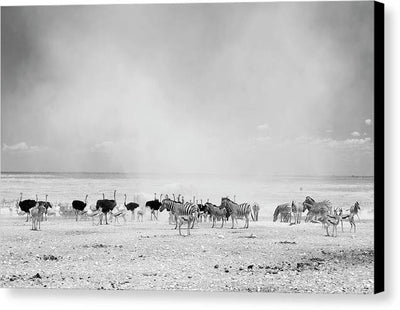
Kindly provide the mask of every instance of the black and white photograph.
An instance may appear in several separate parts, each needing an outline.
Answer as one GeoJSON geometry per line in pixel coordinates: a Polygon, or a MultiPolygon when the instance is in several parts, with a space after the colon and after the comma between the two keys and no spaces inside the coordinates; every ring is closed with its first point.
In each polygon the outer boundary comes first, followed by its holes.
{"type": "Polygon", "coordinates": [[[0,288],[210,292],[340,294],[373,294],[382,290],[383,268],[376,247],[383,230],[383,158],[378,161],[376,154],[383,150],[383,74],[378,67],[383,61],[383,5],[373,1],[317,2],[200,3],[9,6],[1,6],[1,85],[0,288]]]}

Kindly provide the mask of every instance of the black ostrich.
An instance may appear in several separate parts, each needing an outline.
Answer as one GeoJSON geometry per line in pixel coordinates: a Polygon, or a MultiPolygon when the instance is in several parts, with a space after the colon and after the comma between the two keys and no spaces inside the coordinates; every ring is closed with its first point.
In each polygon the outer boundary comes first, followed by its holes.
{"type": "MultiPolygon", "coordinates": [[[[96,202],[96,210],[102,209],[101,210],[105,217],[106,225],[108,225],[107,218],[107,214],[113,210],[115,208],[116,204],[116,190],[114,190],[114,200],[112,200],[104,199],[104,193],[103,195],[103,199],[96,202]]],[[[102,223],[102,219],[100,219],[100,226],[102,223]]]]}
{"type": "Polygon", "coordinates": [[[153,220],[153,215],[157,221],[158,219],[158,217],[156,213],[158,213],[158,211],[161,206],[161,202],[162,194],[160,196],[160,200],[157,199],[156,194],[155,192],[154,195],[154,200],[148,201],[146,202],[145,206],[150,208],[151,210],[151,220],[153,220]]]}
{"type": "Polygon", "coordinates": [[[200,205],[197,200],[196,202],[198,207],[200,212],[199,212],[198,216],[200,221],[202,222],[203,216],[204,218],[204,222],[206,218],[209,213],[208,207],[207,209],[205,205],[205,204],[202,203],[202,199],[200,199],[200,205]]]}
{"type": "Polygon", "coordinates": [[[127,210],[131,211],[131,221],[133,221],[134,217],[134,210],[137,208],[139,208],[139,204],[135,202],[129,202],[127,205],[126,200],[127,196],[125,193],[124,197],[125,195],[124,206],[125,206],[127,210]]]}
{"type": "Polygon", "coordinates": [[[73,208],[75,212],[76,217],[76,221],[78,221],[78,215],[79,213],[83,213],[84,210],[87,205],[87,201],[88,195],[85,196],[85,200],[84,202],[79,200],[73,200],[72,205],[73,208]]]}
{"type": "Polygon", "coordinates": [[[27,217],[26,222],[28,222],[30,213],[30,209],[36,206],[37,201],[32,199],[22,200],[22,191],[20,194],[20,199],[18,204],[21,210],[27,214],[27,217]]]}
{"type": "Polygon", "coordinates": [[[52,208],[52,207],[51,203],[47,201],[47,199],[48,195],[46,193],[45,198],[46,196],[45,201],[38,201],[39,205],[39,206],[43,206],[45,208],[44,215],[46,222],[47,220],[47,216],[48,208],[52,208]]]}

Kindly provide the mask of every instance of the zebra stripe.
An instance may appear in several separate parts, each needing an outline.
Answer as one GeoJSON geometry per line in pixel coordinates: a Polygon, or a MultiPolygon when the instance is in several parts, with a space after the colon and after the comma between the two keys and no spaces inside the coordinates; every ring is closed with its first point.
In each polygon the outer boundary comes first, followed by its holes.
{"type": "Polygon", "coordinates": [[[181,235],[181,226],[184,221],[188,223],[188,236],[190,233],[190,224],[192,224],[192,229],[194,225],[194,221],[197,216],[199,209],[197,205],[190,202],[181,203],[174,201],[170,199],[164,199],[160,208],[161,213],[165,208],[169,211],[174,215],[176,224],[175,229],[179,226],[179,231],[181,235]]]}
{"type": "Polygon", "coordinates": [[[221,206],[225,207],[227,210],[228,215],[231,216],[232,220],[232,227],[230,228],[234,228],[234,220],[237,219],[245,219],[245,224],[244,228],[248,228],[249,226],[249,217],[251,213],[251,207],[249,203],[244,203],[240,204],[240,205],[232,201],[228,198],[222,198],[221,201],[221,206]]]}
{"type": "Polygon", "coordinates": [[[223,228],[224,223],[226,218],[226,210],[225,208],[221,208],[211,203],[207,202],[205,205],[207,211],[210,213],[213,224],[212,223],[212,228],[214,228],[216,220],[222,220],[221,228],[223,228]]]}

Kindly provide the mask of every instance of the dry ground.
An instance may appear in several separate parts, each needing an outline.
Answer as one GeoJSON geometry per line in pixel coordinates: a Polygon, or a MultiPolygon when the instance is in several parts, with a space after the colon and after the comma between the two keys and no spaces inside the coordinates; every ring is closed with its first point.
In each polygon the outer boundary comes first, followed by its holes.
{"type": "MultiPolygon", "coordinates": [[[[1,247],[0,256],[1,266],[0,287],[120,289],[163,290],[241,291],[280,292],[357,293],[373,293],[373,221],[357,222],[357,235],[349,233],[349,224],[345,222],[345,232],[338,231],[338,238],[326,237],[320,224],[303,223],[291,226],[285,223],[275,223],[265,218],[258,222],[250,222],[250,229],[229,229],[231,222],[222,229],[217,228],[211,229],[211,223],[200,223],[189,237],[181,237],[169,224],[164,213],[159,222],[150,222],[147,217],[143,223],[131,222],[98,226],[92,226],[92,222],[56,217],[42,223],[42,231],[30,231],[31,224],[25,222],[23,217],[0,216],[1,247]]],[[[239,220],[239,226],[243,226],[243,221],[239,220]]]]}

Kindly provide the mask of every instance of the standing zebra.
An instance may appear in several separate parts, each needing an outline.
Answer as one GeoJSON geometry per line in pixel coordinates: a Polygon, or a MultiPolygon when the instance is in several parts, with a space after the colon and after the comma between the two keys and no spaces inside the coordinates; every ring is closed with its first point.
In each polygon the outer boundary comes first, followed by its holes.
{"type": "Polygon", "coordinates": [[[228,198],[227,199],[226,197],[221,199],[221,207],[227,208],[226,209],[228,214],[231,216],[232,220],[232,225],[231,230],[232,228],[233,230],[234,226],[235,219],[245,219],[245,223],[244,228],[249,228],[249,219],[251,212],[251,208],[250,204],[246,203],[243,203],[239,205],[228,198]]]}
{"type": "Polygon", "coordinates": [[[181,207],[183,204],[184,203],[174,201],[168,198],[164,198],[166,199],[162,200],[159,210],[161,212],[166,209],[174,219],[176,225],[174,229],[177,229],[177,223],[176,219],[175,210],[177,207],[181,207]]]}
{"type": "Polygon", "coordinates": [[[299,224],[301,223],[302,213],[304,212],[304,208],[303,204],[295,201],[292,201],[291,208],[292,206],[292,212],[294,216],[295,220],[295,224],[299,224]]]}
{"type": "Polygon", "coordinates": [[[221,208],[211,203],[207,202],[205,205],[205,211],[209,213],[212,219],[213,225],[212,223],[212,228],[214,228],[215,222],[219,220],[223,221],[222,222],[220,229],[221,227],[222,229],[226,218],[226,208],[221,208]]]}
{"type": "MultiPolygon", "coordinates": [[[[39,205],[43,206],[45,208],[45,212],[41,215],[43,216],[44,214],[44,218],[46,222],[47,220],[47,213],[49,208],[53,208],[52,207],[51,203],[47,201],[47,199],[48,195],[46,193],[45,197],[45,201],[38,201],[39,205]]],[[[43,220],[42,218],[41,220],[43,220]]]]}
{"type": "Polygon", "coordinates": [[[252,209],[251,216],[253,221],[258,221],[258,216],[260,208],[259,204],[256,202],[255,201],[252,207],[252,209]]]}
{"type": "Polygon", "coordinates": [[[161,212],[165,209],[171,212],[175,218],[176,223],[175,230],[178,226],[179,230],[179,234],[181,235],[181,227],[184,222],[188,222],[188,230],[187,235],[191,235],[190,234],[191,223],[193,228],[194,221],[197,216],[198,211],[198,207],[194,204],[189,202],[183,203],[177,202],[167,198],[162,201],[161,206],[159,210],[161,212]]]}
{"type": "Polygon", "coordinates": [[[45,208],[44,204],[39,204],[37,197],[37,194],[36,197],[36,205],[32,208],[29,211],[31,216],[32,222],[32,229],[30,230],[40,230],[40,223],[43,219],[43,215],[46,210],[46,206],[45,208]]]}
{"type": "Polygon", "coordinates": [[[284,204],[278,205],[275,210],[273,216],[273,222],[275,222],[277,221],[279,214],[280,216],[280,222],[286,222],[291,221],[292,207],[290,203],[286,203],[284,204]]]}

